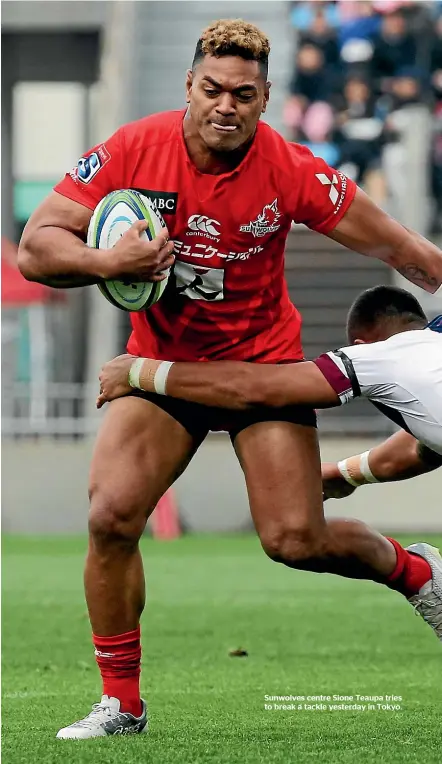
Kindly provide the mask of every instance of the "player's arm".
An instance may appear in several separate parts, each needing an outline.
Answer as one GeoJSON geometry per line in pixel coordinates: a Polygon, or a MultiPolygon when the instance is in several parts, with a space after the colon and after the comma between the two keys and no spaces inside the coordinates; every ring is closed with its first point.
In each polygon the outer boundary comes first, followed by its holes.
{"type": "Polygon", "coordinates": [[[167,228],[151,241],[142,241],[140,234],[149,224],[145,221],[136,221],[111,250],[99,250],[88,247],[85,241],[87,229],[92,213],[89,208],[53,191],[33,214],[25,227],[18,251],[18,266],[23,276],[30,281],[36,281],[57,288],[79,287],[94,284],[103,279],[122,278],[126,276],[145,281],[159,281],[165,278],[162,272],[173,264],[173,242],[169,241],[167,228]]]}
{"type": "Polygon", "coordinates": [[[173,263],[173,242],[169,242],[167,228],[151,242],[140,240],[140,234],[148,225],[146,221],[137,221],[109,251],[89,248],[85,242],[87,230],[92,213],[89,208],[53,191],[31,216],[24,230],[18,252],[18,266],[23,276],[30,281],[36,281],[57,288],[79,287],[94,284],[103,279],[111,279],[126,275],[151,281],[163,280],[164,276],[161,272],[173,263]]]}
{"type": "Polygon", "coordinates": [[[91,285],[101,280],[128,276],[141,280],[157,281],[163,279],[162,271],[172,264],[173,243],[168,241],[167,228],[151,242],[140,240],[140,233],[148,227],[146,221],[137,221],[121,238],[112,250],[99,250],[88,247],[86,243],[87,230],[94,208],[110,191],[124,187],[124,172],[127,150],[123,148],[122,130],[118,130],[106,143],[96,147],[89,155],[80,159],[77,168],[68,173],[31,216],[23,232],[18,253],[18,267],[26,279],[61,288],[91,285]]]}
{"type": "Polygon", "coordinates": [[[363,454],[355,455],[336,463],[323,463],[322,468],[324,498],[342,498],[349,495],[359,486],[373,483],[406,480],[431,471],[442,466],[442,456],[433,451],[405,431],[400,431],[382,443],[363,454]]]}
{"type": "Polygon", "coordinates": [[[410,281],[429,292],[434,293],[442,286],[442,253],[441,249],[417,233],[404,227],[374,204],[362,190],[357,189],[354,199],[335,228],[326,235],[353,251],[372,257],[376,257],[395,269],[410,281]]]}
{"type": "Polygon", "coordinates": [[[173,363],[122,355],[105,364],[100,374],[101,392],[97,404],[99,408],[105,402],[129,393],[134,387],[147,391],[171,396],[206,405],[239,410],[249,409],[257,406],[280,407],[292,404],[301,404],[317,408],[332,407],[340,404],[340,397],[314,362],[277,365],[222,361],[189,363],[181,362],[173,363]]]}
{"type": "Polygon", "coordinates": [[[55,287],[77,287],[96,283],[100,278],[106,278],[106,252],[88,248],[85,241],[88,226],[92,213],[91,209],[53,191],[42,203],[32,215],[26,225],[20,243],[18,253],[18,265],[24,277],[31,281],[36,281],[55,287]]]}
{"type": "Polygon", "coordinates": [[[83,286],[96,283],[101,279],[109,278],[109,266],[112,262],[108,252],[89,248],[86,243],[87,229],[95,207],[101,199],[112,190],[120,187],[122,175],[123,141],[120,129],[106,143],[96,147],[78,161],[78,165],[72,170],[56,185],[54,190],[33,213],[25,226],[18,250],[18,265],[24,277],[30,280],[61,288],[83,286]]]}
{"type": "MultiPolygon", "coordinates": [[[[407,229],[376,206],[367,195],[342,173],[328,166],[325,161],[302,149],[302,160],[292,168],[294,177],[302,176],[302,183],[292,184],[287,191],[289,200],[292,189],[292,215],[295,222],[303,223],[311,229],[323,234],[352,250],[368,256],[377,258],[394,268],[409,280],[429,292],[434,293],[442,286],[442,250],[415,232],[407,229]]],[[[294,153],[300,155],[299,146],[294,153]]]]}

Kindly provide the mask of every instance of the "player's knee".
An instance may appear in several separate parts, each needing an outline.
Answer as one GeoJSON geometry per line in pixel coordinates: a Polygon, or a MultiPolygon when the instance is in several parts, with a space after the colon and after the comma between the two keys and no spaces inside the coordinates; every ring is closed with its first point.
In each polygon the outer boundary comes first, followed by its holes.
{"type": "Polygon", "coordinates": [[[307,525],[282,525],[261,536],[261,543],[266,554],[274,561],[289,565],[301,567],[310,560],[317,559],[323,556],[325,549],[325,540],[323,534],[315,527],[307,525]]]}
{"type": "Polygon", "coordinates": [[[92,490],[90,494],[91,502],[89,516],[89,533],[91,537],[97,544],[105,546],[109,545],[136,546],[143,532],[146,520],[144,512],[140,512],[135,508],[128,505],[127,499],[115,497],[101,492],[92,490]]]}

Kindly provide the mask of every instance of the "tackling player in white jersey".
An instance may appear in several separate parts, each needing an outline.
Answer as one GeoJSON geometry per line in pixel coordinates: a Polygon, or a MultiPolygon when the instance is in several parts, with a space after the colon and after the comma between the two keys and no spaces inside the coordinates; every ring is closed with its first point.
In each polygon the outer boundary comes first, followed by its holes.
{"type": "MultiPolygon", "coordinates": [[[[397,287],[379,286],[362,293],[350,309],[347,325],[349,346],[323,354],[313,361],[280,365],[227,362],[172,363],[149,359],[135,359],[129,355],[120,356],[104,366],[100,375],[101,387],[97,405],[132,392],[134,387],[204,405],[241,410],[259,406],[276,407],[298,404],[324,408],[342,405],[359,396],[365,397],[402,428],[402,432],[372,451],[343,461],[336,465],[323,465],[324,498],[346,495],[364,482],[398,479],[423,473],[442,465],[442,316],[429,324],[420,304],[410,293],[397,287]]],[[[407,549],[428,562],[433,576],[415,595],[408,598],[442,641],[442,559],[437,550],[425,543],[417,543],[407,549]]],[[[401,576],[404,564],[400,545],[390,538],[397,552],[397,567],[389,581],[401,576]]]]}
{"type": "MultiPolygon", "coordinates": [[[[350,341],[356,345],[346,350],[356,366],[362,393],[403,429],[368,452],[334,463],[324,463],[322,467],[324,498],[341,498],[350,494],[360,485],[408,479],[433,470],[442,465],[442,365],[441,360],[442,338],[442,315],[437,316],[428,324],[421,310],[423,332],[414,330],[404,331],[411,316],[403,314],[403,329],[386,340],[370,343],[378,330],[373,323],[374,309],[381,290],[377,287],[362,294],[350,311],[347,329],[350,341]],[[355,347],[360,344],[360,337],[364,338],[361,351],[355,347]]],[[[382,288],[383,294],[388,295],[390,288],[382,288]]],[[[420,308],[415,300],[415,311],[420,308]]]]}

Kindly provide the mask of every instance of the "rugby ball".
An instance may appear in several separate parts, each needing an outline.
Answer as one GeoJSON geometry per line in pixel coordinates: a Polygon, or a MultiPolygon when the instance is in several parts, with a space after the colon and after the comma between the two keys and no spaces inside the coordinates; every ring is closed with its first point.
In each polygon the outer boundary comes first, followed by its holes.
{"type": "MultiPolygon", "coordinates": [[[[88,246],[100,249],[111,249],[136,220],[145,220],[149,223],[147,229],[140,234],[141,239],[151,240],[155,238],[165,226],[162,216],[155,208],[149,198],[136,191],[130,190],[118,190],[110,193],[100,201],[95,209],[89,224],[87,238],[88,246]]],[[[114,306],[127,311],[141,311],[147,309],[159,300],[167,285],[170,268],[166,273],[167,278],[158,282],[136,282],[116,280],[107,280],[99,283],[98,287],[102,293],[114,306]]]]}

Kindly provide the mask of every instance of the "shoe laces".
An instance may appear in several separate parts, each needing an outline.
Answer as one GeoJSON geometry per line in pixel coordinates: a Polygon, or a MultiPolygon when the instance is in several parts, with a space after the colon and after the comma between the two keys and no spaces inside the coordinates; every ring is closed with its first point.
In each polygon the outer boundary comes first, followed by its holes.
{"type": "Polygon", "coordinates": [[[73,724],[74,727],[94,728],[98,726],[106,719],[102,718],[105,716],[110,718],[113,712],[111,706],[105,702],[101,702],[93,704],[91,712],[83,719],[73,724]]]}

